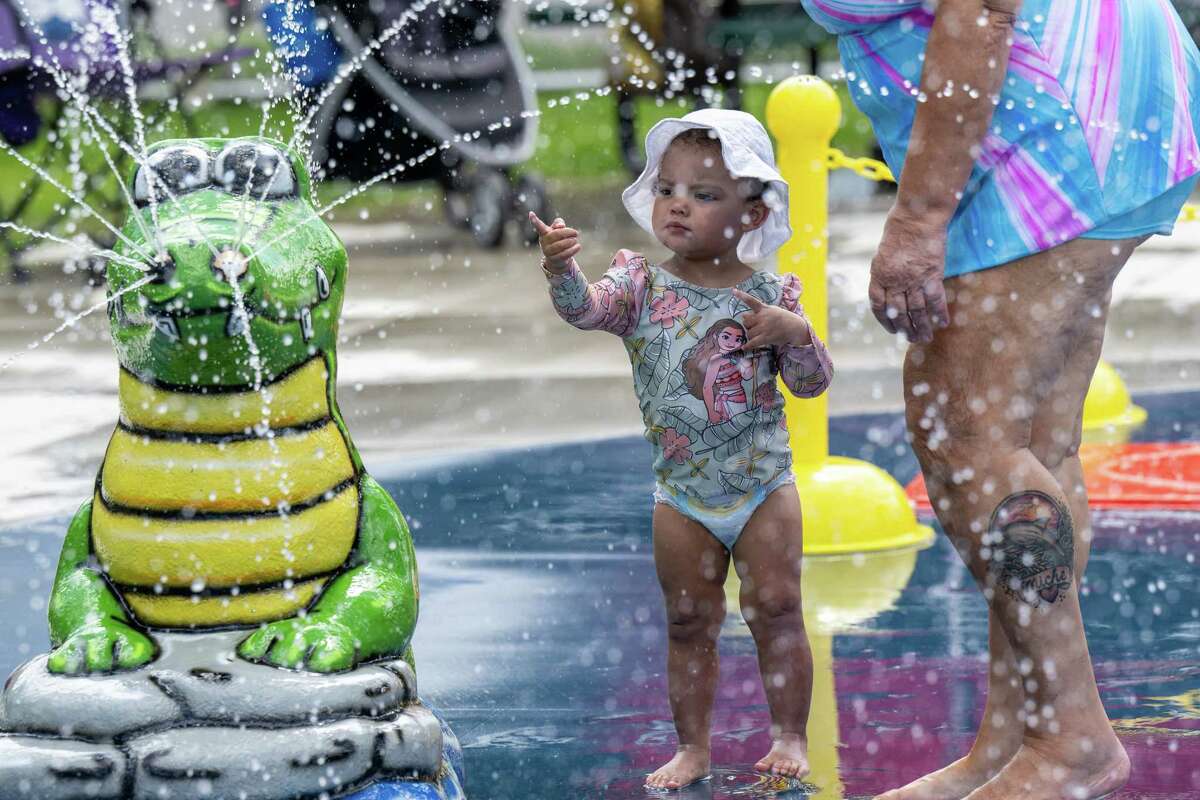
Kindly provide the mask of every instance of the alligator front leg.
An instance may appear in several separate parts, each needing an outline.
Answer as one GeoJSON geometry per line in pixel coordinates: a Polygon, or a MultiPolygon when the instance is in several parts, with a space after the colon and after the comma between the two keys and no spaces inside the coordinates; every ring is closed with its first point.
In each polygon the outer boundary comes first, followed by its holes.
{"type": "Polygon", "coordinates": [[[88,500],[78,511],[70,524],[61,554],[49,608],[50,634],[53,647],[47,666],[51,673],[75,675],[134,669],[153,661],[157,648],[149,637],[133,626],[125,609],[91,558],[90,533],[92,501],[88,500]]]}
{"type": "Polygon", "coordinates": [[[313,607],[301,616],[264,625],[240,644],[238,652],[246,660],[271,664],[280,667],[326,673],[347,670],[372,659],[390,656],[406,656],[416,622],[419,596],[415,556],[409,529],[394,501],[374,479],[366,475],[360,480],[363,505],[357,543],[347,570],[330,583],[313,607]]]}

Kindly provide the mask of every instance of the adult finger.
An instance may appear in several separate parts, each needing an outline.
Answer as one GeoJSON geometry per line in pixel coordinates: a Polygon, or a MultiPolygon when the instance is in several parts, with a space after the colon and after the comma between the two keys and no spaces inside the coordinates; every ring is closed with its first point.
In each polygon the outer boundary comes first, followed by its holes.
{"type": "Polygon", "coordinates": [[[765,305],[760,299],[736,288],[732,290],[735,296],[749,307],[753,312],[757,312],[763,309],[765,305]]]}
{"type": "Polygon", "coordinates": [[[540,219],[535,212],[530,211],[528,217],[539,236],[548,234],[552,228],[540,219]]]}
{"type": "Polygon", "coordinates": [[[944,285],[942,280],[937,277],[926,282],[923,288],[926,300],[926,307],[930,314],[933,324],[939,328],[947,328],[950,323],[950,317],[944,285]]]}
{"type": "Polygon", "coordinates": [[[560,217],[554,220],[551,225],[551,229],[560,229],[566,227],[565,221],[560,217]]]}
{"type": "Polygon", "coordinates": [[[913,336],[911,324],[909,319],[905,291],[889,289],[886,294],[886,301],[885,314],[891,320],[896,332],[904,332],[911,340],[913,336]]]}
{"type": "Polygon", "coordinates": [[[896,327],[893,321],[887,314],[886,290],[878,282],[872,281],[869,286],[868,294],[872,313],[883,328],[889,333],[895,334],[896,327]]]}
{"type": "Polygon", "coordinates": [[[912,332],[910,339],[917,342],[926,343],[931,342],[933,337],[933,328],[929,315],[923,290],[914,290],[906,294],[906,299],[909,321],[912,332]]]}

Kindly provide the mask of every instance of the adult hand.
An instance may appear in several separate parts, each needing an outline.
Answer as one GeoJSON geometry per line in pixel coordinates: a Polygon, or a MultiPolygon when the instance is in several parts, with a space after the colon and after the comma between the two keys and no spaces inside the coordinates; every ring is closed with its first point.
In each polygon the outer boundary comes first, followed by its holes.
{"type": "Polygon", "coordinates": [[[532,210],[529,214],[529,219],[538,234],[543,256],[550,270],[557,273],[565,272],[568,268],[570,260],[581,251],[578,231],[567,227],[562,218],[557,218],[549,225],[542,221],[532,210]]]}
{"type": "Polygon", "coordinates": [[[950,322],[943,282],[946,245],[946,229],[944,225],[906,217],[893,209],[887,220],[878,250],[872,261],[869,291],[870,304],[875,317],[889,333],[903,332],[910,341],[925,343],[932,342],[935,328],[946,328],[950,322]]]}

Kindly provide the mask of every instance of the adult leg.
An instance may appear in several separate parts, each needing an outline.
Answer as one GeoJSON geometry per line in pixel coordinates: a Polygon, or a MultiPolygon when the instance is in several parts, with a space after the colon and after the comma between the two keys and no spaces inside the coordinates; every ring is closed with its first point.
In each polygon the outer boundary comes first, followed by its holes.
{"type": "Polygon", "coordinates": [[[678,751],[672,759],[649,776],[645,785],[656,788],[676,789],[701,779],[709,774],[710,730],[713,705],[719,672],[717,642],[726,613],[724,587],[729,561],[728,551],[705,527],[661,503],[655,506],[653,520],[654,553],[656,569],[665,600],[668,629],[668,684],[669,698],[678,738],[678,751]]]}
{"type": "MultiPolygon", "coordinates": [[[[1035,423],[1065,376],[1095,313],[1106,305],[1111,281],[1136,244],[1086,240],[1078,240],[1006,266],[947,281],[953,321],[930,345],[911,347],[906,365],[906,404],[910,431],[939,519],[989,600],[994,624],[1005,636],[992,635],[993,690],[998,692],[969,762],[954,772],[961,779],[967,766],[985,774],[1011,749],[1013,727],[1020,731],[1021,749],[988,786],[1013,796],[1080,789],[1085,797],[1123,780],[1128,763],[1107,722],[1096,691],[1079,612],[1075,578],[1078,573],[1074,505],[1056,476],[1070,474],[1071,468],[1050,470],[1035,453],[1035,423]],[[1015,666],[1026,697],[1015,724],[1011,720],[1016,687],[1006,681],[1015,666]],[[1060,769],[1032,779],[1027,768],[1041,758],[1036,767],[1054,762],[1060,769]],[[1010,783],[1019,772],[1023,787],[1010,783]],[[1010,643],[1015,662],[1002,646],[1010,643]]],[[[938,795],[926,781],[888,798],[953,797],[962,786],[938,795]]]]}
{"type": "MultiPolygon", "coordinates": [[[[1067,500],[1075,533],[1075,575],[1083,579],[1091,543],[1091,522],[1079,451],[1082,436],[1083,406],[1099,358],[1111,292],[1104,289],[1112,283],[1103,265],[1090,280],[1103,282],[1078,294],[1098,298],[1063,334],[1066,354],[1061,371],[1030,420],[1030,451],[1059,484],[1067,500]]],[[[992,778],[1015,755],[1022,742],[1026,698],[1015,657],[994,610],[989,610],[989,685],[981,726],[969,754],[941,769],[880,797],[880,800],[959,800],[992,778]]],[[[997,302],[994,289],[970,280],[951,281],[956,311],[987,313],[985,310],[997,302]]],[[[1044,267],[1057,274],[1058,282],[1079,282],[1071,260],[1057,259],[1044,267]]],[[[1110,254],[1121,264],[1127,254],[1111,253],[1111,245],[1130,251],[1132,242],[1109,244],[1110,254]]],[[[1068,298],[1056,304],[1051,297],[1051,307],[1062,307],[1068,298]]]]}
{"type": "Polygon", "coordinates": [[[741,610],[756,643],[760,670],[771,716],[772,749],[755,766],[756,770],[796,778],[803,777],[808,771],[806,727],[811,703],[813,675],[812,655],[806,633],[801,602],[802,521],[799,498],[793,486],[783,486],[770,494],[752,515],[734,547],[734,564],[741,581],[740,598],[741,610]]]}
{"type": "MultiPolygon", "coordinates": [[[[1031,424],[1031,452],[1051,472],[1066,496],[1074,533],[1074,590],[1077,596],[1088,562],[1093,534],[1084,474],[1079,454],[1082,439],[1083,405],[1101,354],[1114,278],[1135,250],[1149,236],[1134,240],[1090,242],[1089,249],[1100,250],[1096,269],[1066,270],[1059,279],[1070,281],[1080,288],[1084,304],[1070,326],[1071,349],[1063,370],[1047,398],[1040,406],[1031,424]]],[[[1122,785],[1128,777],[1128,758],[1119,743],[1109,749],[1109,758],[1093,759],[1090,774],[1063,777],[1058,753],[1062,753],[1062,727],[1057,736],[1048,722],[1042,735],[1031,735],[1021,751],[995,780],[969,796],[974,800],[997,799],[1024,785],[1066,784],[1059,789],[1061,797],[1100,797],[1122,785]],[[1046,739],[1060,738],[1047,747],[1046,739]]],[[[1079,744],[1087,753],[1098,749],[1090,732],[1081,730],[1079,744]]],[[[1023,712],[1036,714],[1036,705],[1027,699],[1023,712]]],[[[1115,738],[1108,727],[1103,732],[1110,745],[1115,738]]]]}

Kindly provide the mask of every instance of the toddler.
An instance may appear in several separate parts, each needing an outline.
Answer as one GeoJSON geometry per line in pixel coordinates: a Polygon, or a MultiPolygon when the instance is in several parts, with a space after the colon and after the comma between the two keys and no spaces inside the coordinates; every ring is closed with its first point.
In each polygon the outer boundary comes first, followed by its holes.
{"type": "Polygon", "coordinates": [[[794,276],[754,270],[745,263],[766,258],[789,239],[787,185],[777,171],[768,134],[752,115],[709,108],[659,123],[648,133],[646,170],[622,195],[632,217],[674,254],[657,266],[633,251],[618,251],[606,276],[590,285],[574,259],[581,251],[578,232],[559,219],[548,225],[530,214],[539,236],[555,311],[575,328],[605,330],[621,337],[630,356],[634,385],[655,457],[654,558],[667,610],[669,698],[678,738],[677,755],[647,778],[647,787],[673,790],[708,777],[711,715],[718,675],[717,638],[726,614],[724,584],[731,555],[741,580],[741,611],[754,637],[771,718],[772,748],[755,766],[756,770],[799,779],[808,772],[806,726],[811,697],[812,661],[800,606],[801,510],[791,471],[791,455],[777,374],[796,396],[813,397],[824,391],[833,376],[830,358],[799,307],[800,283],[794,276]]]}

